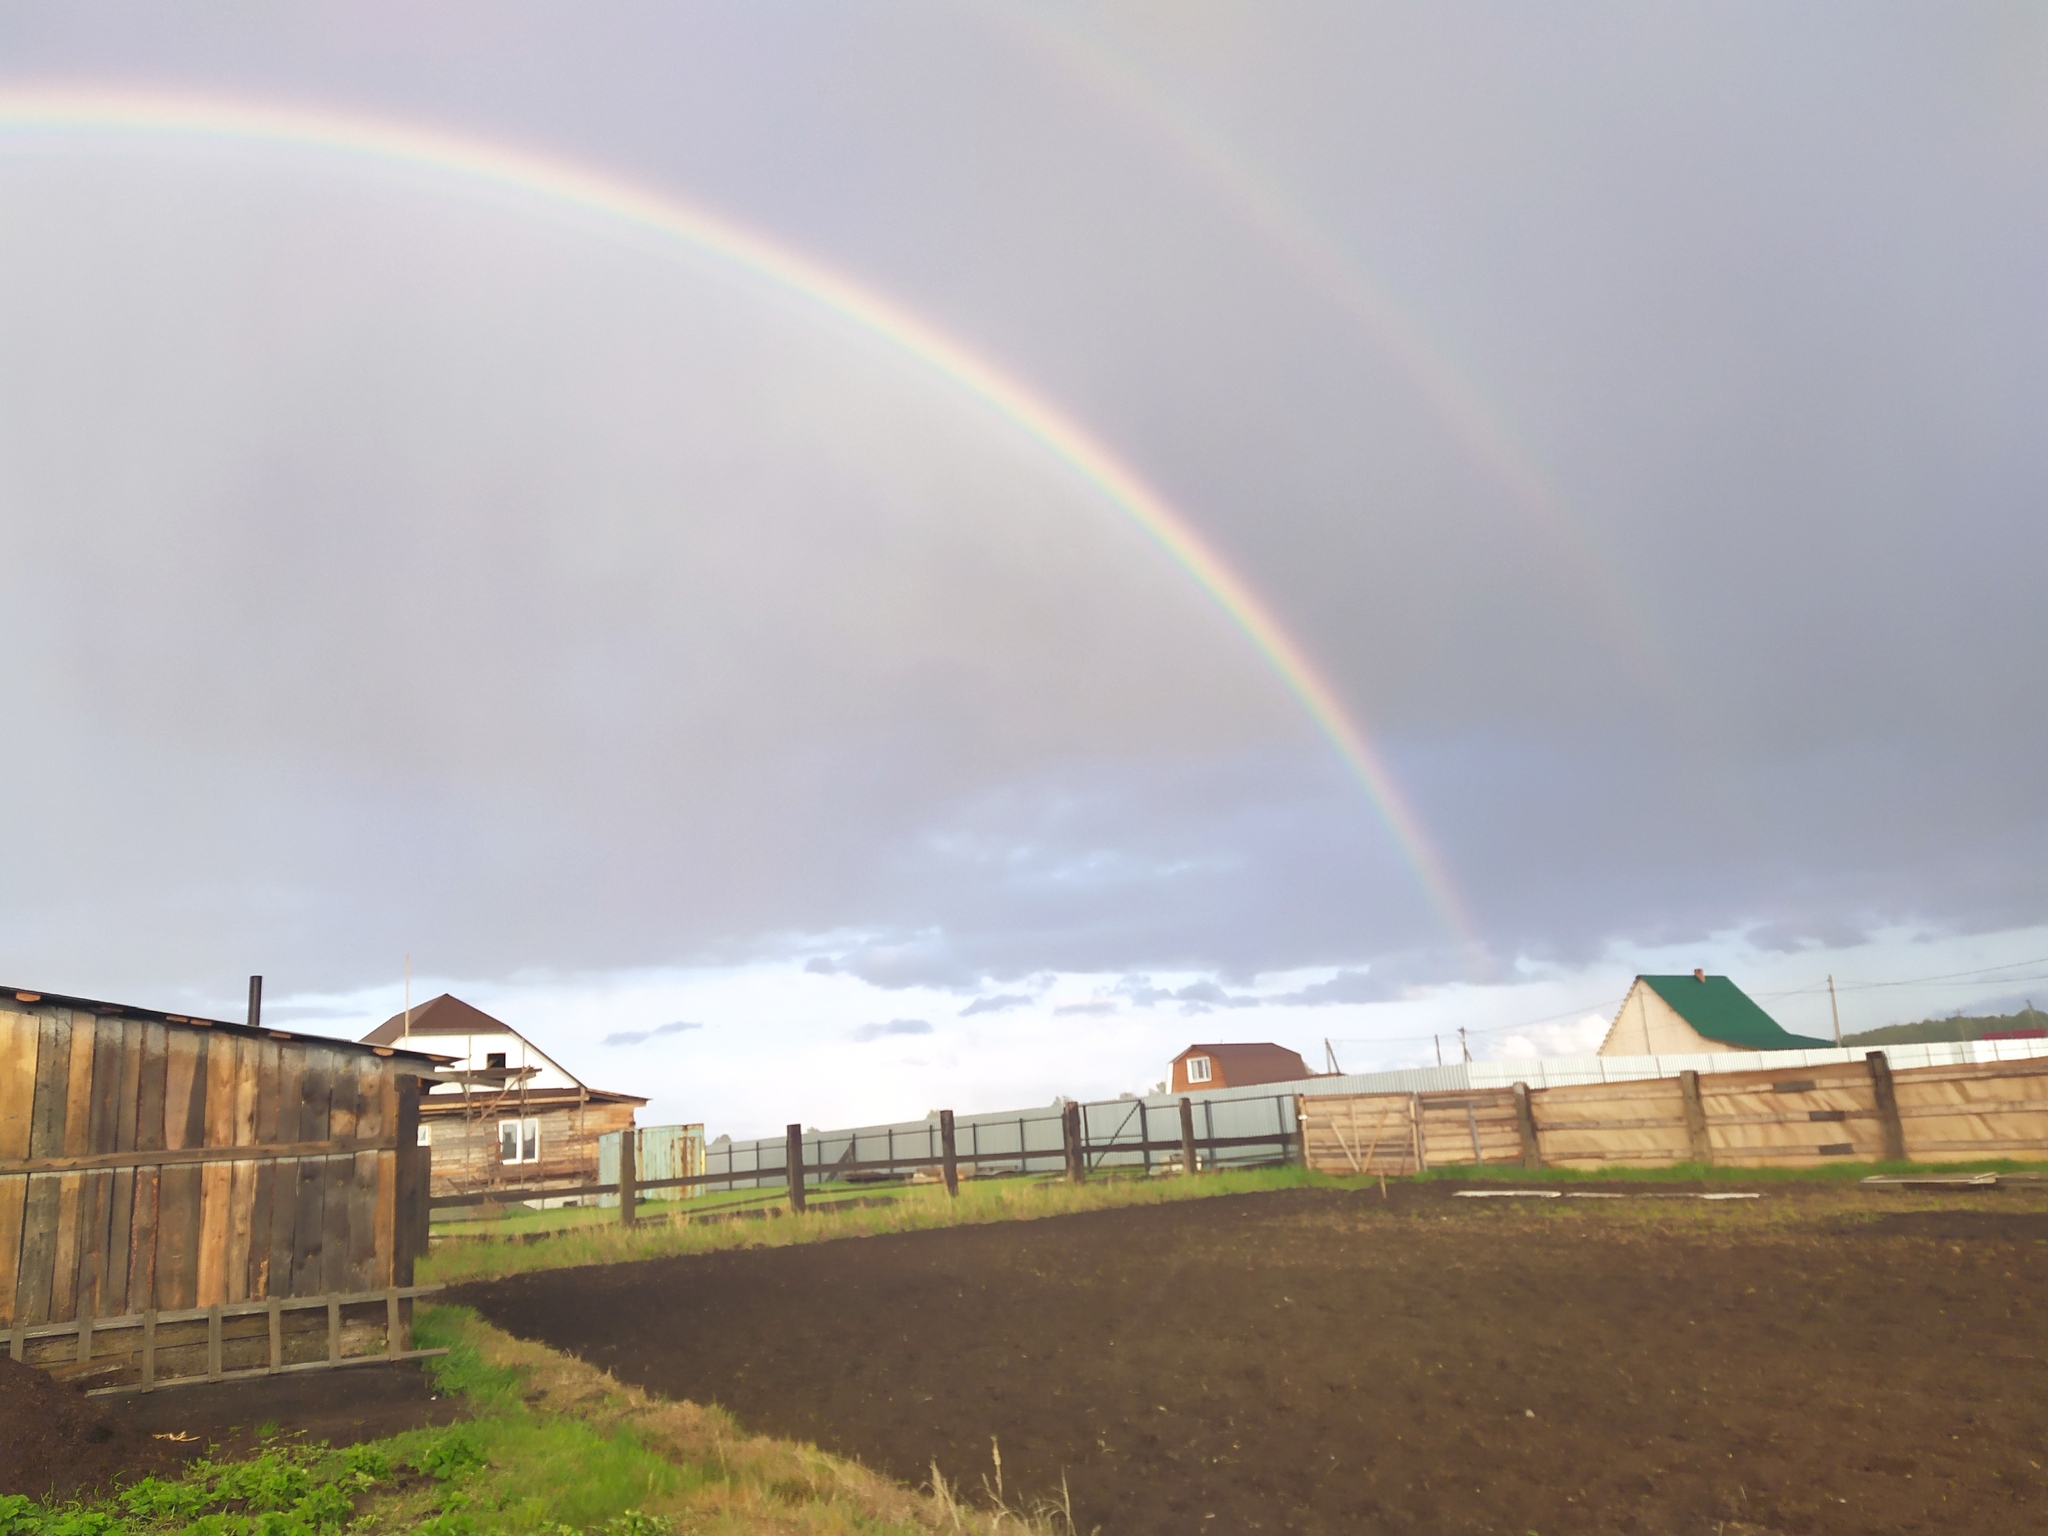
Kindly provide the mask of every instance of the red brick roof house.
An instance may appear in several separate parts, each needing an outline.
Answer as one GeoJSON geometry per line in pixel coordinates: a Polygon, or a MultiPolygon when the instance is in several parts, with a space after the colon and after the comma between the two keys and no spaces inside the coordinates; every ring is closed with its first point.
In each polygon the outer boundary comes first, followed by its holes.
{"type": "Polygon", "coordinates": [[[1200,1090],[1305,1080],[1312,1075],[1300,1054],[1271,1042],[1259,1043],[1213,1044],[1191,1045],[1171,1061],[1168,1092],[1179,1094],[1200,1090]]]}

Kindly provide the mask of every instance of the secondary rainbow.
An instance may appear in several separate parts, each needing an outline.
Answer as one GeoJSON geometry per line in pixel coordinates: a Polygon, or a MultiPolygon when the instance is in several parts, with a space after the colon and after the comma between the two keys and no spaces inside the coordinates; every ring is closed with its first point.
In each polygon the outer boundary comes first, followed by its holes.
{"type": "Polygon", "coordinates": [[[1078,22],[1033,7],[988,8],[981,14],[1048,58],[1062,75],[1084,85],[1151,135],[1179,168],[1207,186],[1258,238],[1342,309],[1407,376],[1423,399],[1509,494],[1509,507],[1588,576],[1615,651],[1656,699],[1677,697],[1665,648],[1630,582],[1579,517],[1575,516],[1535,457],[1441,337],[1431,333],[1413,308],[1237,143],[1215,130],[1153,81],[1136,63],[1078,22]]]}
{"type": "Polygon", "coordinates": [[[981,401],[1037,442],[1139,526],[1207,592],[1260,653],[1362,784],[1439,915],[1460,940],[1477,952],[1475,930],[1440,857],[1369,740],[1290,634],[1179,512],[1084,428],[1031,388],[891,300],[799,252],[693,203],[557,157],[430,128],[350,113],[128,88],[0,88],[0,136],[67,133],[264,143],[334,153],[431,171],[579,210],[665,236],[802,296],[915,358],[981,401]]]}

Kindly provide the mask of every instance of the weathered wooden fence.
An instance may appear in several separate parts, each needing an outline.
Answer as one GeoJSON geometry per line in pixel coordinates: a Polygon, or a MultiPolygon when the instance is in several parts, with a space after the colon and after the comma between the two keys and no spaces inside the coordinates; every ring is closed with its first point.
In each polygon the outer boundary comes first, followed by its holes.
{"type": "Polygon", "coordinates": [[[1535,1089],[1522,1087],[1466,1092],[1302,1096],[1298,1113],[1307,1165],[1324,1172],[1401,1174],[1436,1166],[1500,1163],[1584,1168],[1667,1166],[1680,1163],[1797,1167],[1842,1160],[1946,1162],[2011,1157],[2048,1158],[2048,1059],[1928,1067],[1894,1073],[1880,1050],[1860,1062],[1722,1074],[1683,1073],[1668,1078],[1535,1089]]]}
{"type": "Polygon", "coordinates": [[[433,1063],[412,1053],[82,1000],[0,992],[0,1331],[15,1358],[40,1362],[65,1349],[98,1380],[156,1384],[219,1373],[203,1343],[196,1372],[186,1351],[191,1328],[213,1329],[218,1347],[236,1355],[249,1328],[277,1346],[264,1367],[333,1362],[348,1351],[324,1339],[300,1361],[284,1340],[305,1328],[339,1338],[340,1318],[354,1308],[386,1308],[381,1354],[396,1353],[410,1312],[414,1257],[424,1251],[429,1150],[417,1145],[419,1075],[433,1063]]]}

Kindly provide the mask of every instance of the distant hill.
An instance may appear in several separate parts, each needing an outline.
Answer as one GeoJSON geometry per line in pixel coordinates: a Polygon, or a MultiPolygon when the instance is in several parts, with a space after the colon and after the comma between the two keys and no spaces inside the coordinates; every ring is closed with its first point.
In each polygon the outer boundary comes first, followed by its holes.
{"type": "Polygon", "coordinates": [[[2048,1012],[2031,1008],[2008,1015],[1944,1017],[1884,1027],[1843,1036],[1843,1045],[1880,1047],[1900,1044],[1978,1040],[1988,1034],[2018,1030],[2048,1028],[2048,1012]]]}

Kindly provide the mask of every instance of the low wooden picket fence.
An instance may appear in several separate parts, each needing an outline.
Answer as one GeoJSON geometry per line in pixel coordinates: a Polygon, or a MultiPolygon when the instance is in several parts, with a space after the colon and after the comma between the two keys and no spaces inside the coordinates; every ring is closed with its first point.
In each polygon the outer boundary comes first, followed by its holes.
{"type": "Polygon", "coordinates": [[[411,1348],[411,1300],[441,1290],[437,1285],[414,1285],[364,1292],[243,1302],[56,1323],[18,1324],[6,1332],[10,1357],[36,1366],[98,1394],[433,1357],[447,1350],[411,1348]]]}
{"type": "Polygon", "coordinates": [[[2048,1158],[2048,1059],[1938,1066],[1893,1072],[1882,1050],[1859,1062],[1570,1086],[1386,1094],[1302,1095],[1297,1104],[1304,1159],[1312,1169],[1333,1174],[1408,1174],[1434,1167],[1493,1163],[1580,1168],[1669,1166],[1680,1163],[1797,1167],[1839,1160],[1949,1162],[2002,1158],[2048,1158]]]}

